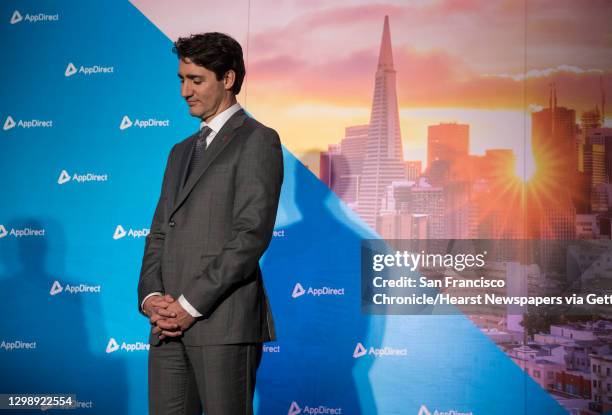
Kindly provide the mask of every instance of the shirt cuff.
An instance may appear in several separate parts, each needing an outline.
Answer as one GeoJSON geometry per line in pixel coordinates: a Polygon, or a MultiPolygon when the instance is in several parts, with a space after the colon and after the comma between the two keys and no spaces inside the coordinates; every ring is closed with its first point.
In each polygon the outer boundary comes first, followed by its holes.
{"type": "Polygon", "coordinates": [[[186,299],[183,295],[181,295],[178,300],[178,301],[183,308],[192,316],[196,318],[202,316],[202,314],[197,311],[186,299]]]}
{"type": "Polygon", "coordinates": [[[141,304],[141,309],[144,313],[144,304],[149,297],[157,295],[161,296],[163,294],[160,292],[153,292],[149,294],[148,294],[143,300],[141,304]]]}

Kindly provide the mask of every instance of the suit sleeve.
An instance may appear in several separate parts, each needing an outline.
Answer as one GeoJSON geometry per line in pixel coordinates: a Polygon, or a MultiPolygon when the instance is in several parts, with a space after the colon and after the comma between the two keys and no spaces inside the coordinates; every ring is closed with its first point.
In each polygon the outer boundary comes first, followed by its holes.
{"type": "Polygon", "coordinates": [[[256,130],[246,141],[238,163],[235,181],[232,229],[232,237],[224,246],[220,254],[204,269],[183,284],[183,296],[194,308],[206,318],[211,314],[222,299],[229,294],[239,284],[251,275],[269,244],[272,237],[283,178],[283,160],[281,143],[277,132],[267,127],[256,130]]]}
{"type": "Polygon", "coordinates": [[[162,281],[161,266],[162,256],[165,237],[167,229],[167,193],[168,179],[172,155],[174,148],[171,151],[167,161],[159,199],[156,207],[151,226],[150,231],[146,238],[138,287],[138,309],[142,313],[141,305],[146,297],[150,294],[156,292],[163,293],[164,289],[162,281]]]}

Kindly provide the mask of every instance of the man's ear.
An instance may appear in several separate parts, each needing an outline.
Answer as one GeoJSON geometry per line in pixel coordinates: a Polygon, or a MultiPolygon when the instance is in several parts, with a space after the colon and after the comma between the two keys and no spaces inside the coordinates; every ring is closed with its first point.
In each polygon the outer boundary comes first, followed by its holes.
{"type": "Polygon", "coordinates": [[[225,74],[223,79],[224,83],[224,86],[225,90],[231,90],[234,84],[236,76],[236,74],[234,70],[228,70],[225,74]]]}

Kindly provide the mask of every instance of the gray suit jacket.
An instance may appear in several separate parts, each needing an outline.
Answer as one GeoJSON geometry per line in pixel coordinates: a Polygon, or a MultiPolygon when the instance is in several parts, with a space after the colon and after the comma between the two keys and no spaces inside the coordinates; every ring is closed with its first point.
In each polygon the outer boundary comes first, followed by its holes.
{"type": "MultiPolygon", "coordinates": [[[[168,158],[160,196],[145,246],[138,289],[138,308],[148,293],[157,291],[169,294],[176,298],[183,294],[188,302],[203,315],[182,335],[185,345],[205,345],[261,342],[275,339],[274,324],[259,265],[259,260],[268,246],[272,236],[283,178],[283,164],[281,144],[278,133],[249,117],[241,109],[229,119],[217,134],[206,151],[198,169],[194,170],[186,183],[187,171],[197,134],[191,136],[173,147],[168,158]]],[[[150,344],[159,344],[159,338],[151,334],[150,344]]]]}

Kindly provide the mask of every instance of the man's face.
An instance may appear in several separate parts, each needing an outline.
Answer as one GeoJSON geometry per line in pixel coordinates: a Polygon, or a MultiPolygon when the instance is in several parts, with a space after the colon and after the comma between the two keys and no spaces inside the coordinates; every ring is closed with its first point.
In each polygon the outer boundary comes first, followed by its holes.
{"type": "Polygon", "coordinates": [[[226,95],[226,83],[223,78],[221,81],[217,80],[215,73],[207,69],[192,62],[189,58],[183,59],[179,59],[179,66],[178,75],[181,81],[181,94],[186,100],[189,106],[189,111],[192,116],[200,118],[205,121],[217,114],[218,110],[226,95]]]}

